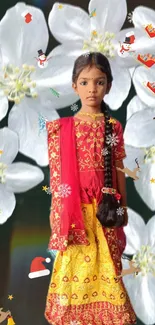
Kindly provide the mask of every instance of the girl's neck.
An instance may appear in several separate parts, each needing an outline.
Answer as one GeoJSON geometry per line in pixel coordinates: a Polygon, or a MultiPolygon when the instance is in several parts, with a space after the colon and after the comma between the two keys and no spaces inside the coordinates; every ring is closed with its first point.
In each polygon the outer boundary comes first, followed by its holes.
{"type": "Polygon", "coordinates": [[[78,112],[93,114],[97,114],[102,113],[100,105],[99,107],[81,107],[80,111],[78,112]]]}
{"type": "Polygon", "coordinates": [[[75,116],[79,118],[79,116],[81,120],[87,121],[91,121],[95,120],[94,121],[103,119],[104,118],[104,114],[100,111],[98,112],[94,112],[93,110],[92,114],[90,111],[80,110],[75,116]]]}

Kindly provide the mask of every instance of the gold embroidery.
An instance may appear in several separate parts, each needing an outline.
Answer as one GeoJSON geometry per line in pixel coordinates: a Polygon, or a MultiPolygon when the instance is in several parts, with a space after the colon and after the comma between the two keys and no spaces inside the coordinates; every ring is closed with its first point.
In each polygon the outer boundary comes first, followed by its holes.
{"type": "MultiPolygon", "coordinates": [[[[104,121],[97,121],[94,123],[87,121],[78,120],[74,120],[77,143],[77,158],[80,172],[86,171],[97,170],[97,169],[104,170],[104,157],[102,153],[102,150],[105,144],[104,133],[105,135],[104,126],[105,128],[104,121]]],[[[118,145],[114,147],[113,154],[114,155],[113,160],[120,160],[126,157],[124,146],[124,142],[120,143],[120,141],[123,141],[123,138],[121,138],[118,145]]],[[[117,120],[116,123],[113,127],[113,132],[117,134],[117,130],[121,128],[121,125],[117,120]]],[[[114,167],[114,162],[113,165],[114,167]]]]}
{"type": "Polygon", "coordinates": [[[99,222],[95,214],[95,209],[97,206],[95,199],[92,204],[82,204],[82,208],[85,226],[88,234],[88,239],[90,243],[89,247],[85,245],[81,246],[74,245],[68,246],[66,251],[62,255],[58,252],[57,257],[54,263],[54,268],[57,272],[52,274],[51,283],[57,284],[56,288],[50,286],[47,298],[45,316],[49,323],[53,325],[70,325],[76,317],[76,322],[83,323],[99,325],[107,324],[120,325],[120,320],[122,320],[122,324],[132,324],[136,323],[136,318],[125,289],[122,280],[115,282],[115,278],[117,273],[115,262],[119,271],[121,267],[120,256],[118,252],[116,233],[116,229],[108,229],[107,233],[108,239],[108,243],[102,228],[97,226],[99,222]],[[113,246],[111,255],[109,247],[110,239],[113,246]],[[66,283],[61,280],[64,276],[70,280],[66,283]],[[65,300],[61,300],[63,294],[66,298],[65,300]],[[98,238],[100,243],[96,243],[96,238],[98,238]],[[60,304],[56,302],[60,299],[60,304]]]}

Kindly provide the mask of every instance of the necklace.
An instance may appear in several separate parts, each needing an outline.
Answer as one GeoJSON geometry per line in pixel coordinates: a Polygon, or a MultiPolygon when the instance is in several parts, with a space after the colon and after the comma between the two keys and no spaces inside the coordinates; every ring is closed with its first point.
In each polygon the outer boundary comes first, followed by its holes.
{"type": "Polygon", "coordinates": [[[95,120],[99,117],[104,116],[104,113],[96,113],[98,114],[92,113],[94,114],[89,113],[79,112],[78,115],[89,116],[95,120]]]}

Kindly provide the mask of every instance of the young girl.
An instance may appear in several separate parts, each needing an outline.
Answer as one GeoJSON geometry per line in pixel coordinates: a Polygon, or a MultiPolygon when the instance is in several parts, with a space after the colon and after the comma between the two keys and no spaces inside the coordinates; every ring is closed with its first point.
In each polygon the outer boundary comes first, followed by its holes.
{"type": "Polygon", "coordinates": [[[136,324],[136,318],[120,275],[122,270],[121,257],[126,244],[123,228],[127,223],[125,176],[122,172],[117,170],[116,167],[123,168],[123,159],[125,155],[122,126],[118,121],[110,117],[103,99],[110,90],[113,78],[108,60],[100,53],[91,53],[87,56],[81,55],[75,62],[72,79],[74,91],[79,95],[82,105],[78,113],[73,117],[63,118],[47,123],[50,172],[50,185],[52,193],[52,203],[50,221],[52,232],[49,244],[49,250],[58,250],[54,264],[52,276],[47,297],[45,316],[48,322],[53,325],[121,325],[136,324]]]}

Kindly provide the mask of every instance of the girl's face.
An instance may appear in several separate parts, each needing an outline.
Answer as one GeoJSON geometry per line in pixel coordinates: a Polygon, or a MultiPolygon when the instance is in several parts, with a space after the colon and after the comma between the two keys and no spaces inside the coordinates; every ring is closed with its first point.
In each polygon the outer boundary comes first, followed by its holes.
{"type": "Polygon", "coordinates": [[[73,83],[72,86],[75,91],[79,96],[81,100],[83,106],[88,106],[95,107],[101,104],[102,101],[104,97],[109,91],[112,85],[107,83],[107,78],[106,74],[101,71],[94,66],[92,68],[88,67],[82,70],[82,72],[80,73],[76,83],[77,84],[73,83]],[[90,96],[94,96],[91,99],[90,96]]]}

